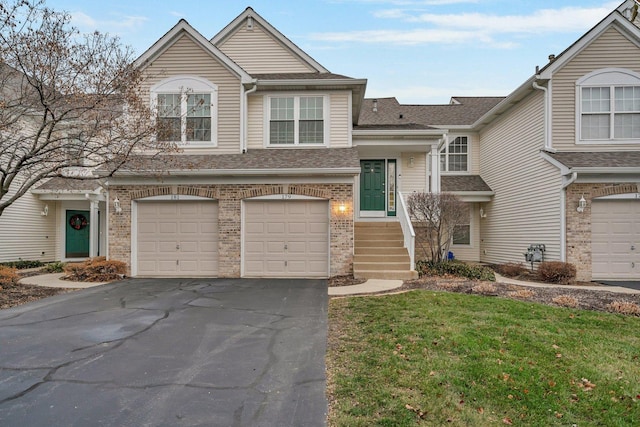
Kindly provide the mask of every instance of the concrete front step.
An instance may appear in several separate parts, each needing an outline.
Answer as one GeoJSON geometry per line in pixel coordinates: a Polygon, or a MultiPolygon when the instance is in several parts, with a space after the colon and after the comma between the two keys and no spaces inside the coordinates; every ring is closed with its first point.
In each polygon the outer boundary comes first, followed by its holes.
{"type": "Polygon", "coordinates": [[[405,250],[404,253],[398,254],[358,254],[354,255],[354,262],[359,263],[373,262],[376,263],[385,263],[389,262],[396,263],[405,263],[408,268],[410,261],[410,257],[405,250]]]}
{"type": "Polygon", "coordinates": [[[404,237],[402,233],[395,232],[389,233],[377,232],[371,231],[366,233],[356,233],[354,236],[356,241],[375,240],[404,240],[404,237]]]}
{"type": "Polygon", "coordinates": [[[418,273],[414,270],[362,270],[358,271],[354,270],[354,277],[357,278],[378,279],[397,280],[407,280],[414,279],[418,278],[418,273]]]}
{"type": "Polygon", "coordinates": [[[367,247],[382,248],[404,247],[404,240],[361,240],[355,239],[355,249],[367,247]]]}
{"type": "Polygon", "coordinates": [[[410,266],[409,262],[355,262],[354,260],[353,267],[354,271],[358,271],[369,270],[373,271],[386,270],[409,270],[410,266]]]}
{"type": "Polygon", "coordinates": [[[355,228],[365,228],[369,227],[378,229],[383,228],[401,228],[399,221],[358,221],[354,223],[355,228]]]}
{"type": "Polygon", "coordinates": [[[356,246],[355,251],[355,255],[408,255],[407,250],[403,246],[397,247],[376,247],[356,246]]]}

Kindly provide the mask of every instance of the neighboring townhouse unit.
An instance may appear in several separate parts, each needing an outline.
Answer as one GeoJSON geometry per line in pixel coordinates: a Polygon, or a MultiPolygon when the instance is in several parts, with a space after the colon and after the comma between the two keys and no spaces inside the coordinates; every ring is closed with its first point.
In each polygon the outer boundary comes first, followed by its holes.
{"type": "Polygon", "coordinates": [[[143,88],[157,113],[159,141],[178,145],[180,152],[134,159],[129,165],[91,190],[52,180],[34,191],[55,215],[57,259],[75,259],[66,240],[78,230],[64,229],[79,213],[91,219],[82,256],[101,254],[128,263],[132,276],[293,277],[327,277],[346,274],[367,277],[414,277],[414,231],[404,201],[413,192],[453,192],[468,204],[468,223],[460,225],[450,248],[458,260],[489,263],[524,262],[524,253],[530,244],[545,244],[545,260],[563,260],[577,265],[580,280],[639,279],[640,273],[640,28],[630,20],[633,1],[628,0],[506,97],[453,97],[447,105],[403,105],[394,98],[364,99],[366,80],[330,73],[249,7],[209,41],[182,19],[136,61],[150,82],[143,88]]]}

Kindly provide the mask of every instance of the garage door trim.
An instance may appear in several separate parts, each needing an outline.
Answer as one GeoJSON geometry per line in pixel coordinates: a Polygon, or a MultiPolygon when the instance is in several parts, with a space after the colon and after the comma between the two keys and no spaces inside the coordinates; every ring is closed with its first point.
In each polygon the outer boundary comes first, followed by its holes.
{"type": "Polygon", "coordinates": [[[171,194],[173,195],[152,196],[131,200],[131,216],[130,220],[131,228],[131,250],[130,257],[131,273],[132,277],[136,277],[138,274],[138,243],[137,239],[138,231],[138,203],[152,202],[157,201],[171,201],[175,202],[184,201],[189,201],[218,202],[219,199],[199,196],[171,194]]]}

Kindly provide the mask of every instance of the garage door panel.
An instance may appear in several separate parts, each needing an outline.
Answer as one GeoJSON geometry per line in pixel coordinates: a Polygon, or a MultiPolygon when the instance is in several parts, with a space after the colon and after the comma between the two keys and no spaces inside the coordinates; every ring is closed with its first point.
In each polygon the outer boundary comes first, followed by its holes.
{"type": "Polygon", "coordinates": [[[640,200],[628,199],[624,200],[594,200],[592,206],[592,275],[595,280],[637,280],[640,276],[640,251],[630,249],[635,242],[640,242],[640,200]]]}
{"type": "Polygon", "coordinates": [[[190,201],[166,202],[162,201],[146,202],[138,202],[137,261],[137,274],[143,276],[217,276],[218,250],[217,214],[218,206],[215,201],[190,201]]]}
{"type": "Polygon", "coordinates": [[[328,202],[315,200],[296,201],[287,200],[285,201],[247,201],[244,205],[244,234],[243,259],[245,276],[274,277],[328,277],[328,243],[329,227],[328,202]]]}

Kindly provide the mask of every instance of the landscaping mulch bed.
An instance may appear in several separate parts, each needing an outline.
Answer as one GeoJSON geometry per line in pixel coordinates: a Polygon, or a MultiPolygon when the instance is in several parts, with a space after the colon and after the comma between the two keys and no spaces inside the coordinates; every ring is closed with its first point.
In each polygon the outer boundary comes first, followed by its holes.
{"type": "Polygon", "coordinates": [[[602,290],[596,290],[569,288],[561,285],[551,288],[538,288],[494,282],[483,282],[453,277],[426,277],[414,280],[405,281],[402,287],[389,292],[400,292],[418,289],[473,294],[514,299],[557,306],[618,313],[640,316],[640,293],[628,294],[615,293],[606,290],[606,286],[602,286],[602,290]]]}
{"type": "Polygon", "coordinates": [[[0,286],[0,309],[4,309],[20,305],[38,300],[44,298],[72,291],[75,289],[61,288],[53,288],[17,283],[19,284],[7,284],[0,286]]]}

